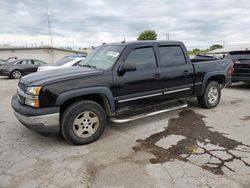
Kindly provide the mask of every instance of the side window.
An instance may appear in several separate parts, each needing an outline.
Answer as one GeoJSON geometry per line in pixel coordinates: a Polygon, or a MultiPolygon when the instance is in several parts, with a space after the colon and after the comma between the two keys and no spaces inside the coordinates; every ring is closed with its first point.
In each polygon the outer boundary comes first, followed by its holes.
{"type": "Polygon", "coordinates": [[[34,64],[37,65],[43,65],[45,63],[39,60],[33,60],[34,64]]]}
{"type": "Polygon", "coordinates": [[[137,70],[150,69],[155,68],[156,66],[156,61],[154,52],[152,47],[148,47],[146,48],[139,48],[132,51],[130,53],[127,58],[126,57],[125,63],[131,63],[136,64],[137,68],[137,70]]]}
{"type": "Polygon", "coordinates": [[[28,60],[28,64],[30,65],[34,65],[35,63],[34,64],[33,60],[28,60]]]}
{"type": "Polygon", "coordinates": [[[37,60],[33,60],[34,64],[37,65],[41,65],[41,63],[37,60]]]}
{"type": "Polygon", "coordinates": [[[19,63],[22,65],[27,65],[27,61],[25,60],[24,60],[19,63]]]}
{"type": "Polygon", "coordinates": [[[23,65],[32,65],[34,63],[30,60],[24,60],[20,63],[23,65]]]}
{"type": "Polygon", "coordinates": [[[183,52],[180,46],[160,46],[159,48],[160,56],[161,66],[166,67],[171,66],[175,66],[182,65],[186,64],[186,60],[183,52]]]}

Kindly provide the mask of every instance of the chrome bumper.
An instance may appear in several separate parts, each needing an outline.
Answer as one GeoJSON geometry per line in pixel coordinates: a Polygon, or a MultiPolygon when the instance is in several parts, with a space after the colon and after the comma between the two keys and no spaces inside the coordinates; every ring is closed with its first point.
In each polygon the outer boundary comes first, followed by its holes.
{"type": "Polygon", "coordinates": [[[37,132],[45,132],[43,133],[52,132],[58,132],[60,128],[59,124],[61,123],[59,121],[60,117],[59,113],[49,114],[48,115],[34,116],[30,117],[24,116],[14,111],[14,113],[17,119],[25,126],[37,132]]]}

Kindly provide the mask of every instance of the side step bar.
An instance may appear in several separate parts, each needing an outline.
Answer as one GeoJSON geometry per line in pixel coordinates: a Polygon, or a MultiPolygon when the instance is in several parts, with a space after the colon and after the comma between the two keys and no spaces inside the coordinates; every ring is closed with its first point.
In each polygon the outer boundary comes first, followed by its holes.
{"type": "MultiPolygon", "coordinates": [[[[150,112],[146,113],[144,111],[144,113],[132,116],[124,117],[119,118],[119,114],[118,116],[111,117],[110,120],[111,122],[118,123],[124,123],[129,122],[131,121],[140,119],[146,117],[152,116],[157,114],[161,114],[162,113],[171,111],[184,108],[188,106],[188,104],[186,102],[182,101],[180,101],[184,104],[181,104],[174,106],[166,108],[162,108],[158,110],[154,111],[151,110],[150,112]]],[[[123,114],[122,116],[124,116],[123,114]]]]}

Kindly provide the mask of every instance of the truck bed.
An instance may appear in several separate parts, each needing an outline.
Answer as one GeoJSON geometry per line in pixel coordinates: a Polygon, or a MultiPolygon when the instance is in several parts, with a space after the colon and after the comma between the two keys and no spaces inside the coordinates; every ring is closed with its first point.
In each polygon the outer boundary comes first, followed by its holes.
{"type": "MultiPolygon", "coordinates": [[[[204,61],[192,63],[193,67],[194,67],[195,75],[195,83],[203,82],[205,78],[205,75],[207,75],[211,72],[215,73],[218,75],[223,75],[229,70],[233,63],[233,61],[229,59],[224,59],[222,60],[204,61]]],[[[225,79],[226,83],[224,84],[228,84],[232,81],[226,80],[225,79]]],[[[231,77],[227,78],[230,79],[231,79],[231,77]]]]}

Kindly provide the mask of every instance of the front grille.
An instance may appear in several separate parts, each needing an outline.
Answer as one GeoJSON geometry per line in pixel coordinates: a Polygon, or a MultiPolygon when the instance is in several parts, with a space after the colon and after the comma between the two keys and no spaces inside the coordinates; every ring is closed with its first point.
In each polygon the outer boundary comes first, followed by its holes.
{"type": "Polygon", "coordinates": [[[21,104],[24,104],[25,102],[25,98],[23,96],[19,95],[17,95],[18,99],[21,104]]]}
{"type": "Polygon", "coordinates": [[[18,99],[21,104],[25,104],[25,99],[21,94],[20,96],[19,89],[21,92],[25,92],[26,88],[24,84],[20,82],[18,84],[17,95],[18,99]]]}

